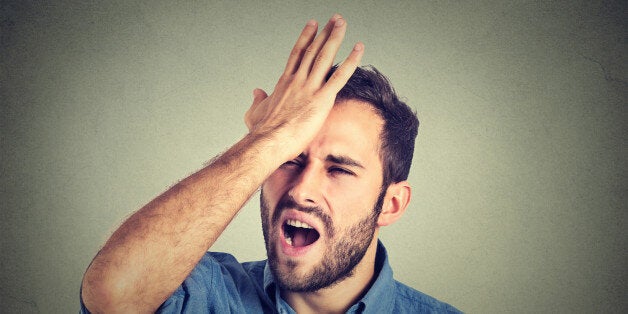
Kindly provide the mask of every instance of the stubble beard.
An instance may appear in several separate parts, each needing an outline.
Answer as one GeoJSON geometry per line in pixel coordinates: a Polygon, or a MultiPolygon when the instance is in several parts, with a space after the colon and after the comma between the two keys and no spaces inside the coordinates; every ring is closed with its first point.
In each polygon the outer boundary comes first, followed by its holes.
{"type": "Polygon", "coordinates": [[[286,195],[278,202],[271,221],[269,206],[264,197],[264,191],[261,192],[260,200],[262,225],[269,266],[277,284],[280,289],[295,292],[311,292],[335,285],[345,279],[351,277],[356,266],[360,263],[373,239],[377,219],[381,210],[385,189],[382,190],[370,214],[355,224],[345,229],[342,237],[338,237],[339,231],[334,227],[330,217],[318,207],[299,207],[294,200],[286,195]],[[294,272],[297,265],[296,261],[288,260],[285,265],[285,270],[280,267],[276,243],[280,233],[276,230],[270,235],[270,223],[275,228],[282,228],[278,224],[279,216],[284,209],[293,209],[311,214],[318,217],[323,223],[325,230],[318,230],[325,233],[327,240],[332,242],[325,247],[324,258],[320,261],[306,274],[299,276],[294,272]]]}

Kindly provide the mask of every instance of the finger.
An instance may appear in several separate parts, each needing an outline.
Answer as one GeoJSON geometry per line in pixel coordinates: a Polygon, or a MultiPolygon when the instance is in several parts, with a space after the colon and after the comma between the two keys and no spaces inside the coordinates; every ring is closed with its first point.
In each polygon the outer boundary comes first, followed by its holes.
{"type": "Polygon", "coordinates": [[[330,97],[334,97],[342,89],[349,79],[357,67],[359,65],[364,52],[364,47],[363,43],[359,42],[354,45],[353,49],[349,55],[342,64],[338,66],[338,67],[320,90],[319,92],[330,97]]]}
{"type": "Polygon", "coordinates": [[[268,97],[268,96],[264,90],[257,88],[253,90],[253,98],[254,96],[253,102],[251,106],[247,111],[245,114],[244,119],[246,126],[251,130],[253,126],[254,121],[253,123],[254,118],[253,118],[255,115],[261,102],[268,97]]]}
{"type": "Polygon", "coordinates": [[[346,33],[346,23],[343,19],[339,19],[335,23],[331,33],[315,58],[311,69],[308,81],[318,87],[324,80],[332,65],[336,55],[341,45],[346,33]]]}
{"type": "Polygon", "coordinates": [[[310,20],[303,29],[292,50],[289,57],[288,61],[284,70],[284,75],[290,75],[295,73],[298,68],[304,53],[306,49],[312,42],[315,37],[317,30],[318,26],[316,20],[310,20]]]}
{"type": "Polygon", "coordinates": [[[340,15],[336,14],[329,21],[324,28],[319,34],[306,49],[304,53],[298,69],[296,73],[308,77],[314,59],[329,37],[333,29],[335,24],[339,22],[341,28],[344,28],[344,21],[338,22],[338,21],[343,19],[340,15]]]}
{"type": "Polygon", "coordinates": [[[257,88],[253,91],[254,100],[253,101],[253,106],[255,106],[268,97],[267,93],[264,90],[257,88]]]}

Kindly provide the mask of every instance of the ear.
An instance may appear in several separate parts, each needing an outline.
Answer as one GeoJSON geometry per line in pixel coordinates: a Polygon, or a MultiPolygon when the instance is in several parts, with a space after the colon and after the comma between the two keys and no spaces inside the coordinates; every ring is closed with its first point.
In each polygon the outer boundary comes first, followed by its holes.
{"type": "Polygon", "coordinates": [[[411,199],[411,187],[407,181],[403,181],[391,184],[387,189],[385,197],[382,205],[382,209],[377,222],[378,226],[387,226],[397,221],[404,213],[411,199]]]}

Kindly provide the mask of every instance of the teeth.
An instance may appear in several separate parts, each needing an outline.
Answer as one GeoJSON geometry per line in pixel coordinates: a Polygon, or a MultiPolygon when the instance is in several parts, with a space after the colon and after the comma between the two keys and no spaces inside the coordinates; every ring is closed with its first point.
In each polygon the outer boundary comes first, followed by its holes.
{"type": "Polygon", "coordinates": [[[303,222],[298,221],[293,219],[288,219],[287,222],[288,225],[295,227],[310,229],[314,229],[311,226],[303,222]]]}
{"type": "Polygon", "coordinates": [[[285,239],[288,244],[292,246],[292,239],[290,237],[286,237],[285,239]]]}

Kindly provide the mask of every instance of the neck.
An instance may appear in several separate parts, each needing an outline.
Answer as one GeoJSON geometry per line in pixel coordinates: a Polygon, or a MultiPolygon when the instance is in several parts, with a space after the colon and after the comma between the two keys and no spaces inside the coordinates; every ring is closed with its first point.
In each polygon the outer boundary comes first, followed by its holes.
{"type": "Polygon", "coordinates": [[[281,297],[298,313],[344,313],[364,295],[368,290],[374,278],[375,270],[375,260],[377,248],[377,235],[375,235],[364,256],[360,262],[353,270],[353,275],[342,280],[328,287],[312,292],[301,292],[281,291],[281,297]]]}

